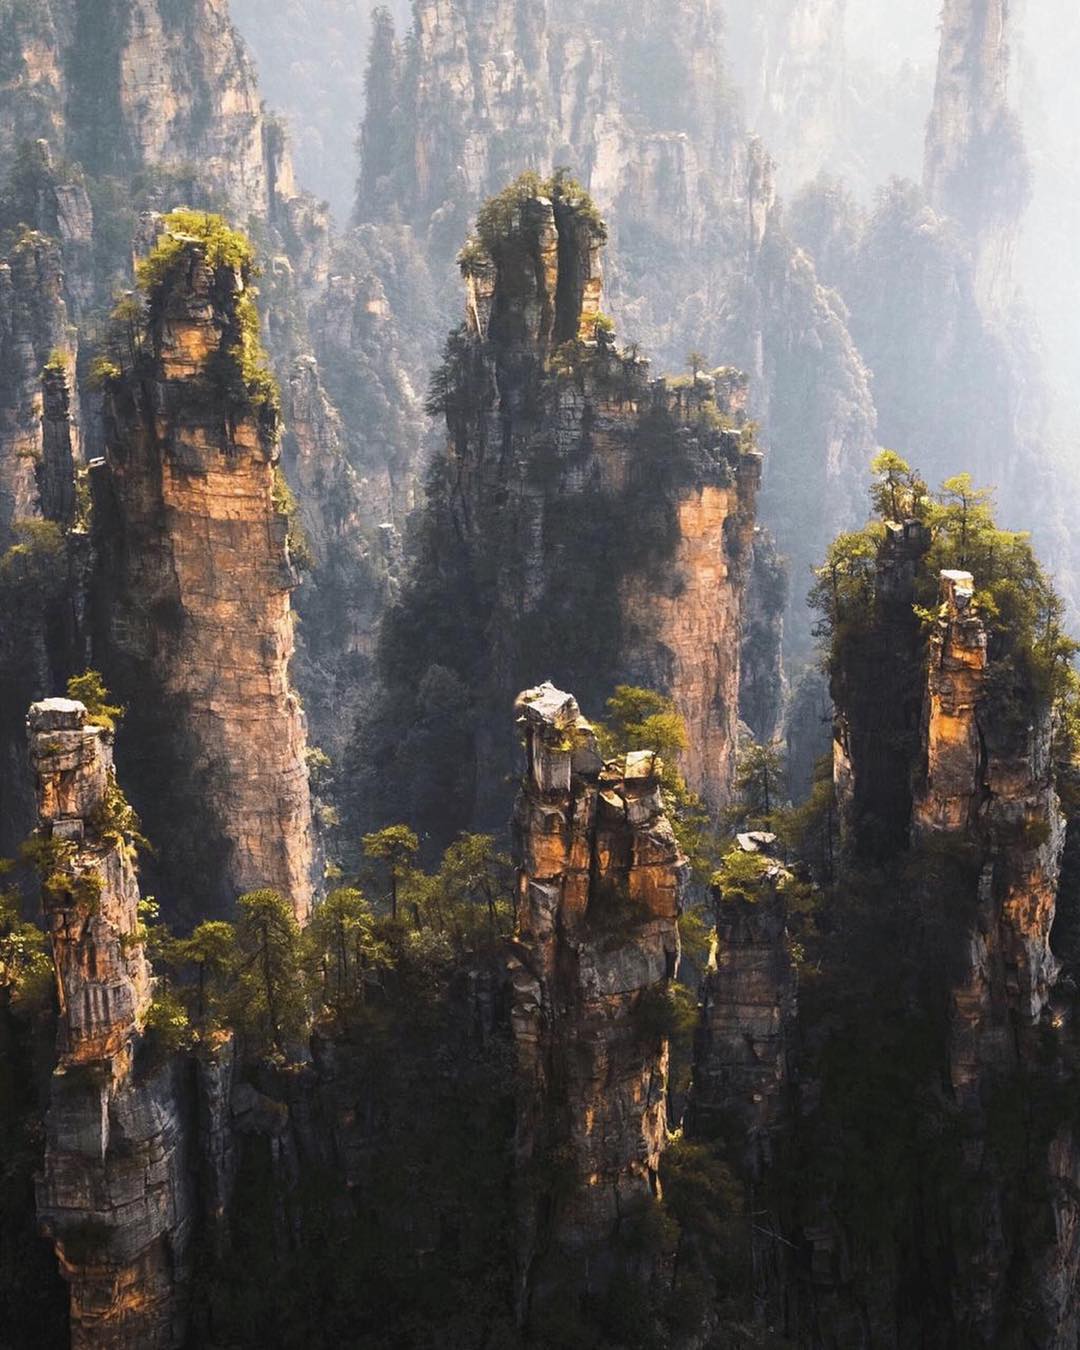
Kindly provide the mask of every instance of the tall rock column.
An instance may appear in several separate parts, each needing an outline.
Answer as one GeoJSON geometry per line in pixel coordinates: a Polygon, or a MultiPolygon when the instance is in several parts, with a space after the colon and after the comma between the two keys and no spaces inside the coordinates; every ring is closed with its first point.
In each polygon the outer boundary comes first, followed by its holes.
{"type": "Polygon", "coordinates": [[[38,1217],[55,1244],[62,1274],[70,1287],[72,1350],[169,1350],[182,1344],[190,1230],[194,1209],[184,1127],[189,1107],[178,1070],[170,1061],[154,1066],[137,1055],[151,998],[151,974],[140,933],[138,907],[140,896],[130,845],[119,816],[111,747],[102,729],[89,724],[82,704],[57,699],[33,705],[28,724],[37,789],[38,835],[47,863],[42,893],[56,970],[60,1012],[57,1068],[52,1079],[44,1171],[38,1185],[38,1217]]]}
{"type": "Polygon", "coordinates": [[[25,709],[31,701],[53,691],[74,662],[72,652],[80,640],[81,601],[77,598],[84,551],[67,532],[76,517],[75,474],[79,455],[78,396],[75,385],[77,347],[65,299],[64,260],[57,242],[36,230],[23,229],[0,262],[0,557],[8,556],[0,574],[0,854],[12,853],[31,828],[33,811],[26,758],[25,709]]]}
{"type": "Polygon", "coordinates": [[[681,764],[690,786],[718,810],[730,796],[738,725],[741,639],[763,462],[745,415],[745,382],[728,368],[687,380],[653,380],[636,344],[620,348],[603,309],[601,250],[607,232],[591,199],[562,174],[544,183],[525,175],[486,205],[460,259],[466,282],[466,324],[450,336],[444,362],[433,378],[430,405],[445,413],[449,441],[433,465],[415,566],[386,622],[381,652],[385,687],[394,690],[400,729],[386,737],[383,765],[423,763],[422,781],[407,784],[408,800],[424,802],[435,756],[460,777],[460,791],[439,793],[420,823],[434,836],[447,828],[447,799],[462,812],[450,828],[491,827],[501,814],[501,784],[512,767],[513,750],[498,711],[541,670],[599,707],[619,683],[651,688],[670,697],[686,724],[688,749],[681,764]],[[420,756],[400,754],[416,726],[449,721],[432,715],[428,691],[449,672],[470,690],[470,700],[456,699],[455,734],[470,741],[420,756]],[[431,615],[454,616],[449,628],[431,615]]]}
{"type": "Polygon", "coordinates": [[[519,726],[526,742],[527,768],[514,816],[518,856],[518,918],[512,1018],[518,1061],[517,1150],[523,1183],[520,1213],[519,1312],[523,1319],[559,1289],[603,1293],[620,1264],[640,1270],[648,1258],[632,1252],[631,1231],[658,1191],[658,1167],[666,1139],[667,1039],[656,1014],[679,960],[678,920],[685,865],[664,809],[656,755],[643,751],[604,765],[594,733],[572,697],[548,684],[519,697],[519,726]]]}
{"type": "Polygon", "coordinates": [[[142,349],[109,385],[105,460],[94,471],[95,525],[99,564],[96,592],[101,664],[112,687],[129,706],[126,773],[136,805],[161,850],[159,878],[164,900],[188,902],[194,916],[227,911],[238,893],[265,886],[281,891],[303,921],[312,902],[313,844],[304,716],[288,679],[294,639],[290,594],[298,582],[290,558],[290,502],[277,468],[279,429],[274,394],[258,371],[258,338],[250,290],[252,259],[245,240],[229,234],[218,255],[212,235],[205,240],[166,231],[143,274],[148,316],[142,349]]]}
{"type": "Polygon", "coordinates": [[[1050,1005],[1058,970],[1051,946],[1065,828],[1053,775],[1050,710],[1011,718],[996,699],[986,626],[977,609],[973,577],[966,572],[943,572],[941,613],[931,640],[925,723],[926,766],[914,798],[913,843],[922,856],[926,878],[924,904],[939,912],[947,962],[949,1079],[961,1122],[965,1189],[952,1212],[953,1240],[961,1259],[953,1294],[954,1317],[973,1345],[1005,1344],[1017,1268],[1026,1282],[1030,1322],[1047,1330],[1042,1344],[1055,1347],[1075,1344],[1076,1328],[1071,1291],[1080,1272],[1080,1212],[1075,1199],[1080,1163],[1070,1112],[1056,1113],[1053,1082],[1062,1074],[1061,1018],[1050,1005]],[[1039,1108],[1015,1114],[1016,1101],[1030,1096],[1039,1108]],[[1017,1172],[1024,1177],[1021,1194],[1013,1194],[1017,1172]],[[1040,1176],[1045,1185],[1031,1187],[1031,1177],[1040,1176]],[[1013,1136],[1002,1126],[1011,1119],[1013,1136]]]}
{"type": "Polygon", "coordinates": [[[773,834],[755,832],[738,836],[737,851],[760,861],[760,871],[754,884],[727,893],[722,885],[713,886],[717,936],[701,990],[701,1018],[695,1040],[693,1077],[685,1128],[692,1137],[727,1149],[747,1189],[750,1210],[758,1216],[750,1237],[755,1303],[766,1309],[784,1286],[786,1272],[781,1268],[786,1249],[773,1235],[783,1230],[767,1186],[779,1160],[781,1141],[792,1133],[792,1075],[790,1061],[795,1038],[797,1009],[797,974],[788,927],[787,889],[792,875],[770,854],[777,841],[773,834]]]}
{"type": "Polygon", "coordinates": [[[1010,298],[1019,227],[1030,196],[1030,170],[1019,124],[1008,97],[1010,0],[945,0],[934,102],[927,130],[924,177],[928,197],[933,207],[955,218],[962,225],[974,253],[979,300],[993,309],[1010,298]]]}

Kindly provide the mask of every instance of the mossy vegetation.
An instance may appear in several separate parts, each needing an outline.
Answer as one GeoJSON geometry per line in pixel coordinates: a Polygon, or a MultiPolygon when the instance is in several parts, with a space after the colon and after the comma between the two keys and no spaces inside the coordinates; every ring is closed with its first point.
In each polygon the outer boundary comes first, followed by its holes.
{"type": "Polygon", "coordinates": [[[226,397],[237,404],[248,403],[255,413],[275,425],[280,414],[280,392],[262,345],[255,285],[259,273],[254,246],[249,238],[213,212],[177,209],[163,216],[154,248],[136,266],[137,292],[121,298],[113,310],[107,336],[95,359],[90,378],[100,386],[108,386],[125,372],[140,367],[149,356],[148,336],[175,288],[185,286],[196,255],[212,274],[212,297],[222,332],[222,344],[213,368],[226,397]]]}
{"type": "Polygon", "coordinates": [[[505,189],[485,202],[477,216],[475,239],[466,245],[463,252],[469,266],[480,260],[477,243],[488,257],[498,259],[517,246],[523,225],[523,209],[530,200],[547,199],[556,207],[568,209],[584,225],[595,244],[604,244],[607,239],[607,230],[598,208],[589,194],[566,168],[559,168],[549,177],[545,178],[534,172],[525,172],[505,189]]]}

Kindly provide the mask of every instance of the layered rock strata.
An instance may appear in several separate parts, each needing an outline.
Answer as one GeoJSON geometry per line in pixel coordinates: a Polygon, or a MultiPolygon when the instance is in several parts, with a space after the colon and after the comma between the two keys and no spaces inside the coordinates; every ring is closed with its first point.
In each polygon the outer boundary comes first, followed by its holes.
{"type": "Polygon", "coordinates": [[[208,263],[204,244],[184,237],[173,266],[149,298],[149,325],[142,357],[111,384],[107,403],[106,458],[92,470],[98,567],[96,586],[101,662],[111,686],[131,705],[126,772],[138,806],[161,848],[162,899],[189,901],[196,915],[227,910],[238,893],[262,887],[278,889],[305,919],[312,901],[313,844],[304,716],[288,679],[294,639],[290,596],[298,581],[290,557],[288,503],[276,481],[279,423],[269,396],[253,394],[238,367],[237,344],[255,339],[242,333],[247,270],[208,263]]]}
{"type": "Polygon", "coordinates": [[[171,1064],[152,1068],[138,1054],[153,989],[138,910],[140,896],[130,842],[119,823],[111,746],[104,730],[89,723],[84,706],[64,699],[35,704],[29,718],[32,763],[37,777],[38,838],[51,857],[42,891],[56,972],[59,1006],[58,1064],[52,1079],[44,1172],[38,1184],[38,1218],[54,1241],[62,1273],[70,1289],[72,1350],[118,1350],[135,1345],[152,1350],[171,1350],[182,1343],[194,1202],[189,1174],[182,1081],[171,1064]]]}
{"type": "Polygon", "coordinates": [[[678,918],[686,867],[664,808],[658,759],[648,751],[603,764],[593,731],[572,697],[548,684],[520,696],[517,715],[528,763],[515,813],[514,826],[519,863],[512,1019],[518,1075],[516,1152],[524,1184],[519,1216],[518,1315],[569,1287],[593,1294],[604,1291],[618,1268],[644,1259],[619,1245],[658,1193],[658,1167],[667,1136],[666,1093],[668,1045],[654,1015],[679,960],[678,918]],[[571,1286],[558,1282],[571,1269],[571,1286]]]}

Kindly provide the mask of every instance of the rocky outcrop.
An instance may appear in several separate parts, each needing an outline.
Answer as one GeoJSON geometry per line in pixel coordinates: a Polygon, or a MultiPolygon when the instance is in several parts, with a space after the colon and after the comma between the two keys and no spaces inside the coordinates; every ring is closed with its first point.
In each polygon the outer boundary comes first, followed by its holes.
{"type": "MultiPolygon", "coordinates": [[[[501,782],[512,766],[511,747],[499,727],[498,711],[542,664],[599,705],[621,681],[669,694],[688,725],[685,769],[691,785],[719,807],[730,789],[738,719],[740,635],[754,536],[754,506],[762,462],[742,410],[746,386],[727,369],[686,381],[649,381],[647,364],[633,347],[619,351],[602,306],[600,251],[605,229],[589,199],[562,178],[545,186],[526,177],[488,205],[462,258],[467,290],[466,324],[452,335],[432,385],[431,406],[445,414],[450,443],[434,465],[412,573],[384,630],[380,659],[384,682],[398,702],[385,760],[419,760],[429,786],[434,762],[457,784],[439,791],[429,828],[440,831],[498,818],[501,782]],[[435,681],[458,680],[470,693],[452,699],[452,720],[424,706],[435,681]],[[433,725],[446,744],[421,754],[408,747],[409,728],[433,725]],[[446,800],[455,800],[463,815],[447,822],[446,800]]],[[[413,810],[426,790],[420,785],[405,788],[413,810]]]]}
{"type": "Polygon", "coordinates": [[[89,724],[84,706],[64,699],[35,704],[30,713],[31,756],[37,779],[38,835],[44,863],[43,899],[56,971],[60,1013],[58,1060],[52,1083],[44,1172],[38,1183],[38,1217],[55,1244],[61,1271],[70,1288],[73,1350],[116,1350],[137,1344],[151,1350],[169,1350],[183,1343],[184,1311],[194,1207],[185,1134],[186,1106],[182,1081],[172,1064],[152,1068],[138,1054],[153,989],[139,915],[139,886],[120,808],[109,740],[100,727],[89,724]]]}
{"type": "Polygon", "coordinates": [[[513,822],[519,862],[512,1019],[517,1058],[517,1161],[524,1183],[519,1215],[518,1312],[523,1320],[546,1301],[565,1298],[570,1288],[593,1295],[604,1292],[621,1266],[647,1280],[647,1255],[632,1245],[632,1229],[658,1193],[657,1173],[667,1136],[666,1085],[668,1051],[663,1015],[665,985],[676,973],[679,955],[678,928],[685,864],[663,806],[659,763],[650,751],[603,764],[593,731],[574,699],[549,684],[521,695],[517,707],[528,763],[513,822]]]}
{"type": "Polygon", "coordinates": [[[80,456],[79,399],[75,381],[77,340],[69,319],[61,252],[56,242],[35,230],[23,227],[0,265],[0,854],[12,854],[32,826],[33,810],[27,761],[24,708],[34,699],[60,688],[83,646],[81,588],[86,559],[85,535],[76,522],[76,468],[80,456]]]}
{"type": "Polygon", "coordinates": [[[110,684],[132,707],[125,772],[137,805],[160,848],[161,899],[190,905],[193,916],[227,911],[238,893],[266,886],[281,891],[303,919],[311,906],[313,849],[304,716],[288,679],[294,632],[290,598],[297,581],[290,555],[289,504],[277,479],[279,423],[268,386],[252,382],[240,362],[254,360],[258,342],[251,305],[249,265],[210,258],[199,239],[169,235],[160,244],[172,257],[148,296],[148,329],[141,358],[111,382],[107,408],[106,457],[92,472],[98,564],[96,584],[100,660],[110,684]]]}
{"type": "Polygon", "coordinates": [[[364,134],[364,157],[358,191],[359,220],[381,218],[398,207],[407,219],[436,229],[442,249],[452,252],[479,203],[527,164],[549,173],[557,163],[569,163],[585,173],[602,207],[614,214],[624,191],[646,206],[641,225],[659,224],[661,204],[677,214],[680,232],[702,236],[710,193],[705,175],[730,148],[731,114],[714,95],[722,80],[717,6],[681,0],[662,9],[649,4],[604,21],[563,0],[523,17],[511,6],[424,0],[414,6],[409,61],[396,57],[384,25],[373,36],[381,55],[364,134]],[[675,171],[677,199],[660,186],[675,171]]]}
{"type": "Polygon", "coordinates": [[[797,976],[788,924],[786,891],[795,879],[775,856],[778,841],[773,834],[754,832],[738,836],[735,847],[743,857],[761,862],[752,882],[727,892],[720,883],[713,886],[715,938],[700,993],[701,1014],[694,1045],[693,1076],[684,1128],[691,1139],[708,1143],[730,1161],[744,1185],[750,1211],[757,1217],[749,1236],[754,1306],[759,1313],[774,1309],[790,1277],[783,1243],[777,1240],[784,1223],[777,1200],[778,1170],[793,1133],[795,1094],[794,1054],[797,1034],[797,976]]]}
{"type": "Polygon", "coordinates": [[[230,22],[225,0],[184,0],[167,6],[154,0],[108,0],[92,13],[72,0],[43,0],[32,15],[18,15],[6,35],[8,77],[0,91],[5,126],[17,134],[0,139],[0,163],[9,163],[23,140],[43,137],[57,154],[78,162],[92,175],[156,166],[176,169],[196,163],[208,191],[226,194],[246,216],[265,212],[273,170],[254,72],[230,22]]]}
{"type": "MultiPolygon", "coordinates": [[[[1009,723],[991,695],[992,662],[971,574],[944,572],[940,618],[931,639],[925,727],[926,768],[915,795],[913,838],[916,847],[952,858],[933,877],[966,883],[969,919],[959,952],[950,998],[948,1042],[949,1080],[964,1127],[966,1172],[972,1192],[980,1195],[979,1219],[974,1222],[970,1204],[954,1216],[955,1230],[970,1257],[954,1292],[955,1317],[986,1345],[1000,1344],[1009,1315],[1007,1271],[1013,1261],[1027,1259],[1041,1319],[1048,1329],[1044,1345],[1070,1345],[1076,1323],[1065,1291],[1079,1270],[1075,1199],[1069,1187],[1079,1159],[1071,1128],[1050,1113],[1029,1125],[1032,1160],[1049,1187],[1045,1199],[1032,1201],[1030,1214],[1012,1211],[1008,1171],[1017,1165],[995,1119],[1003,1094],[1014,1091],[1018,1077],[1053,1079],[1052,1047],[1061,1054],[1060,1018],[1049,1011],[1059,968],[1051,947],[1064,840],[1064,823],[1054,782],[1048,714],[1022,726],[1009,723]],[[1020,1254],[1033,1239],[1029,1226],[1056,1235],[1026,1258],[1020,1254]]],[[[941,904],[939,890],[929,902],[941,904]]]]}

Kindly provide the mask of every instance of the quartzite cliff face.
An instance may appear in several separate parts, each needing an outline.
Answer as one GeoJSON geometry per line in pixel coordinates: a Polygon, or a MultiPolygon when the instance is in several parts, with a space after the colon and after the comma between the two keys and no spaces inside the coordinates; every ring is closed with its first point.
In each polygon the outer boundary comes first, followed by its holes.
{"type": "Polygon", "coordinates": [[[518,1311],[521,1321],[571,1291],[601,1295],[620,1270],[632,1269],[639,1280],[648,1281],[647,1257],[633,1251],[633,1228],[658,1194],[660,1156],[667,1143],[667,1040],[655,1027],[656,1001],[678,969],[678,920],[686,868],[664,807],[656,755],[644,751],[604,765],[592,730],[573,698],[548,685],[523,694],[517,703],[528,763],[513,822],[519,857],[516,954],[511,969],[518,1088],[516,1152],[523,1198],[519,1215],[518,1311]]]}
{"type": "Polygon", "coordinates": [[[32,707],[29,720],[31,758],[36,775],[39,841],[50,852],[42,889],[59,996],[58,1066],[53,1074],[44,1169],[38,1185],[38,1218],[54,1242],[62,1273],[70,1288],[72,1350],[118,1350],[136,1345],[151,1350],[170,1350],[183,1343],[184,1294],[191,1261],[190,1241],[194,1207],[183,1081],[174,1063],[148,1067],[138,1055],[151,995],[151,972],[144,950],[131,842],[117,818],[111,745],[101,728],[89,724],[82,704],[54,699],[32,707]]]}
{"type": "Polygon", "coordinates": [[[131,706],[126,777],[148,828],[161,843],[162,899],[189,904],[192,915],[226,911],[238,894],[266,886],[289,897],[299,918],[307,915],[312,901],[313,844],[304,716],[288,681],[294,634],[290,598],[297,581],[289,555],[289,518],[275,482],[279,429],[272,403],[252,395],[238,366],[238,343],[258,340],[242,332],[245,289],[252,283],[246,267],[212,264],[198,239],[168,239],[179,247],[166,274],[150,294],[145,348],[109,387],[105,461],[93,469],[99,661],[111,685],[131,706]]]}

